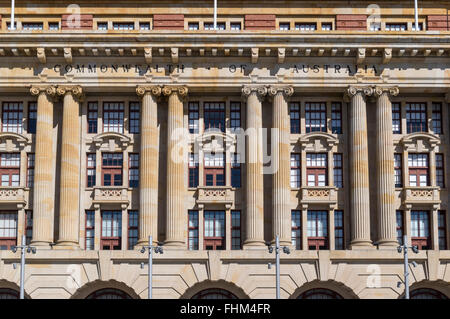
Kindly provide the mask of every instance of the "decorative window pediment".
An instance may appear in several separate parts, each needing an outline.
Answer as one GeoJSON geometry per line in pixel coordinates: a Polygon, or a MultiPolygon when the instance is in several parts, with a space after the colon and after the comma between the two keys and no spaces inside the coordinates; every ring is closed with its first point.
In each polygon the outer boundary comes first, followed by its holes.
{"type": "Polygon", "coordinates": [[[210,130],[196,137],[194,141],[195,146],[205,151],[216,152],[223,152],[227,149],[234,144],[236,139],[234,135],[230,134],[224,133],[218,130],[210,130]]]}
{"type": "Polygon", "coordinates": [[[439,138],[433,134],[421,132],[416,132],[418,133],[413,133],[406,136],[401,139],[400,142],[403,146],[405,151],[421,153],[422,152],[430,152],[434,150],[434,149],[440,142],[439,138]]]}
{"type": "Polygon", "coordinates": [[[115,132],[106,132],[97,135],[91,139],[97,149],[105,150],[113,152],[118,148],[124,151],[128,146],[132,144],[133,142],[131,138],[123,134],[115,132]]]}
{"type": "Polygon", "coordinates": [[[313,132],[302,136],[298,140],[298,142],[301,146],[302,150],[306,151],[315,152],[327,152],[331,150],[333,146],[337,145],[339,143],[339,139],[336,137],[334,135],[322,132],[313,132]]]}
{"type": "Polygon", "coordinates": [[[0,150],[2,151],[11,152],[16,151],[20,151],[27,145],[31,144],[31,140],[28,138],[20,134],[11,132],[1,132],[0,135],[0,150]]]}

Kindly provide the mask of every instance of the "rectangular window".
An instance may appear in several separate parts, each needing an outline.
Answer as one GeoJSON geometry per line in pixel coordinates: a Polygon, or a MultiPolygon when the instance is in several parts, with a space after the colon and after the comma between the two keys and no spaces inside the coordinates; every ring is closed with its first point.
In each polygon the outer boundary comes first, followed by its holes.
{"type": "Polygon", "coordinates": [[[241,103],[239,102],[231,102],[230,111],[230,129],[232,133],[233,133],[237,132],[235,131],[241,128],[241,103]]]}
{"type": "Polygon", "coordinates": [[[0,250],[10,250],[12,246],[17,245],[17,211],[4,211],[0,213],[0,250]]]}
{"type": "Polygon", "coordinates": [[[399,103],[392,103],[392,122],[393,134],[401,134],[401,104],[399,103]]]}
{"type": "Polygon", "coordinates": [[[191,250],[198,250],[199,248],[199,228],[198,211],[194,210],[189,210],[188,213],[188,249],[191,250]]]}
{"type": "Polygon", "coordinates": [[[440,103],[433,103],[432,106],[432,129],[435,134],[442,134],[442,104],[440,103]]]}
{"type": "Polygon", "coordinates": [[[386,27],[385,30],[388,31],[406,31],[407,29],[407,24],[405,23],[386,23],[386,27]]]}
{"type": "Polygon", "coordinates": [[[26,245],[29,245],[31,242],[32,238],[33,220],[33,211],[31,210],[26,210],[25,213],[25,229],[26,241],[26,245]]]}
{"type": "Polygon", "coordinates": [[[189,130],[190,134],[195,134],[199,133],[199,103],[197,102],[189,102],[188,110],[189,130]]]}
{"type": "Polygon", "coordinates": [[[199,165],[198,154],[193,153],[189,153],[189,167],[188,165],[189,172],[189,187],[192,188],[198,187],[199,181],[199,165]]]}
{"type": "Polygon", "coordinates": [[[332,23],[322,23],[322,28],[321,26],[322,31],[331,31],[332,29],[332,23]]]}
{"type": "Polygon", "coordinates": [[[41,22],[23,22],[22,25],[22,29],[28,31],[44,30],[43,29],[43,23],[41,22]]]}
{"type": "Polygon", "coordinates": [[[59,29],[59,23],[57,22],[49,22],[48,25],[49,27],[49,31],[58,31],[59,29]]]}
{"type": "Polygon", "coordinates": [[[403,211],[399,210],[397,210],[396,213],[396,224],[397,240],[400,245],[403,245],[404,227],[404,218],[403,211]]]}
{"type": "Polygon", "coordinates": [[[435,155],[436,165],[436,185],[442,188],[446,187],[445,186],[444,177],[444,158],[443,154],[437,154],[435,155]]]}
{"type": "Polygon", "coordinates": [[[97,29],[103,31],[109,30],[108,29],[108,23],[106,22],[98,22],[97,25],[97,29]]]}
{"type": "Polygon", "coordinates": [[[238,153],[234,153],[230,155],[232,160],[231,163],[231,186],[236,188],[240,188],[241,186],[241,163],[240,154],[238,153]]]}
{"type": "Polygon", "coordinates": [[[409,186],[429,186],[429,173],[428,154],[408,154],[409,180],[409,186]]]}
{"type": "Polygon", "coordinates": [[[197,22],[192,22],[188,23],[188,30],[199,30],[199,23],[197,22]]]}
{"type": "Polygon", "coordinates": [[[406,106],[407,133],[423,132],[427,132],[428,128],[427,127],[427,108],[426,103],[407,103],[406,106]]]}
{"type": "Polygon", "coordinates": [[[86,210],[85,219],[85,249],[88,250],[94,250],[95,248],[95,211],[93,210],[86,210]]]}
{"type": "Polygon", "coordinates": [[[370,23],[370,31],[381,31],[381,23],[379,22],[374,22],[370,23]]]}
{"type": "Polygon", "coordinates": [[[231,22],[230,25],[231,30],[236,31],[242,30],[241,29],[241,23],[239,22],[231,22]]]}
{"type": "Polygon", "coordinates": [[[103,106],[103,132],[112,132],[123,133],[124,123],[124,102],[105,102],[103,106]]]}
{"type": "MultiPolygon", "coordinates": [[[[423,29],[423,23],[418,23],[418,27],[417,31],[422,31],[423,29]]],[[[412,26],[412,31],[416,31],[415,21],[414,23],[413,21],[412,26]]]]}
{"type": "Polygon", "coordinates": [[[286,31],[290,30],[290,23],[279,23],[279,29],[282,31],[286,31]]]}
{"type": "Polygon", "coordinates": [[[137,210],[131,210],[129,211],[128,212],[128,250],[133,250],[138,241],[138,232],[139,218],[139,214],[137,210]]]}
{"type": "Polygon", "coordinates": [[[98,103],[96,102],[89,102],[88,105],[88,112],[87,116],[88,126],[88,133],[97,133],[98,113],[98,103]]]}
{"type": "Polygon", "coordinates": [[[137,153],[129,153],[129,187],[131,188],[135,188],[139,187],[139,154],[137,153]]]}
{"type": "Polygon", "coordinates": [[[301,211],[297,210],[293,210],[291,213],[291,237],[293,248],[294,246],[296,250],[301,250],[302,248],[302,244],[301,223],[301,211]]]}
{"type": "Polygon", "coordinates": [[[134,23],[132,22],[113,22],[113,30],[118,30],[123,31],[130,30],[134,30],[134,23]]]}
{"type": "Polygon", "coordinates": [[[33,153],[28,153],[27,156],[27,187],[31,188],[34,184],[34,177],[35,159],[35,154],[33,153]]]}
{"type": "Polygon", "coordinates": [[[334,168],[333,167],[334,175],[334,186],[340,188],[344,187],[343,186],[343,163],[342,154],[338,153],[334,153],[336,154],[333,154],[334,168]]]}
{"type": "Polygon", "coordinates": [[[23,106],[22,102],[4,102],[2,109],[2,131],[5,132],[22,133],[23,106]]]}
{"type": "Polygon", "coordinates": [[[231,249],[234,250],[240,250],[241,248],[241,212],[239,211],[231,211],[231,249]]]}
{"type": "Polygon", "coordinates": [[[94,187],[96,184],[96,154],[94,153],[88,153],[87,156],[87,187],[94,187]]]}
{"type": "Polygon", "coordinates": [[[18,187],[20,183],[20,153],[2,153],[0,156],[0,168],[1,182],[1,186],[5,186],[18,187]]]}
{"type": "Polygon", "coordinates": [[[101,214],[102,221],[101,238],[101,246],[100,244],[102,250],[121,250],[121,245],[122,215],[122,211],[102,211],[101,214]]]}
{"type": "Polygon", "coordinates": [[[442,210],[441,210],[439,211],[438,212],[438,229],[439,245],[439,249],[441,250],[445,250],[447,249],[446,228],[446,211],[442,210]]]}
{"type": "Polygon", "coordinates": [[[225,211],[204,211],[204,250],[225,250],[225,211]]]}
{"type": "Polygon", "coordinates": [[[208,102],[204,102],[204,126],[205,130],[212,129],[220,130],[221,132],[225,132],[225,103],[221,102],[214,103],[208,102]]]}
{"type": "Polygon", "coordinates": [[[150,23],[148,22],[140,22],[139,25],[140,30],[142,30],[146,31],[150,30],[150,23]]]}
{"type": "Polygon", "coordinates": [[[317,29],[317,24],[315,23],[295,23],[295,30],[302,31],[316,31],[317,29]]]}
{"type": "Polygon", "coordinates": [[[327,154],[323,153],[308,153],[306,157],[307,163],[307,180],[308,186],[328,186],[327,175],[327,154]]]}
{"type": "Polygon", "coordinates": [[[306,132],[306,133],[315,132],[327,132],[326,119],[326,103],[306,103],[305,108],[306,132]]]}
{"type": "Polygon", "coordinates": [[[324,250],[328,249],[328,211],[307,211],[307,226],[308,244],[309,250],[324,250]]]}
{"type": "Polygon", "coordinates": [[[430,228],[429,223],[429,211],[411,211],[411,241],[413,246],[418,246],[419,249],[424,250],[431,248],[430,228]]]}
{"type": "Polygon", "coordinates": [[[332,133],[335,134],[342,134],[342,103],[338,102],[333,102],[331,106],[332,128],[332,133]]]}
{"type": "Polygon", "coordinates": [[[292,153],[290,157],[290,164],[291,168],[290,173],[290,182],[291,188],[300,188],[301,186],[301,158],[300,154],[294,153],[292,153]]]}
{"type": "Polygon", "coordinates": [[[402,167],[402,154],[398,153],[397,153],[395,154],[394,155],[394,177],[395,187],[398,188],[403,187],[402,167]]]}
{"type": "Polygon", "coordinates": [[[122,180],[123,172],[123,153],[102,153],[102,180],[103,186],[122,186],[123,184],[122,180]]]}
{"type": "Polygon", "coordinates": [[[129,133],[132,134],[139,134],[140,132],[140,103],[138,102],[130,102],[129,107],[129,133]]]}
{"type": "Polygon", "coordinates": [[[298,103],[290,103],[290,109],[289,107],[290,113],[290,126],[291,134],[299,134],[300,132],[300,104],[298,103]]]}
{"type": "Polygon", "coordinates": [[[225,176],[224,153],[204,153],[204,166],[205,186],[225,186],[225,176]]]}
{"type": "Polygon", "coordinates": [[[335,250],[343,250],[344,248],[344,212],[341,210],[335,210],[334,212],[335,242],[335,250]]]}
{"type": "MultiPolygon", "coordinates": [[[[205,22],[204,25],[204,30],[214,30],[214,23],[210,22],[205,22]]],[[[217,25],[217,30],[225,30],[226,24],[222,22],[218,22],[217,25]]]]}
{"type": "Polygon", "coordinates": [[[35,134],[36,132],[37,111],[37,103],[35,102],[30,102],[28,106],[28,123],[27,132],[30,134],[35,134]]]}

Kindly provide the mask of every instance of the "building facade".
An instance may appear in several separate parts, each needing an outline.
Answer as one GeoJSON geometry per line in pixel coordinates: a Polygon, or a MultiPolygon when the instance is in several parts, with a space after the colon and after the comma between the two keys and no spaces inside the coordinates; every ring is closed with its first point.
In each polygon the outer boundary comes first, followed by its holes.
{"type": "Polygon", "coordinates": [[[27,255],[25,293],[28,298],[148,298],[146,255],[139,250],[150,242],[163,245],[164,253],[154,255],[153,298],[275,298],[275,269],[267,267],[276,257],[267,250],[278,235],[281,245],[290,247],[290,254],[281,254],[281,298],[403,298],[403,255],[396,250],[405,235],[409,245],[418,246],[419,252],[411,255],[411,296],[417,298],[450,298],[450,192],[450,108],[450,1],[421,1],[416,27],[411,1],[379,1],[378,5],[361,1],[321,1],[221,1],[215,29],[212,4],[176,1],[98,1],[94,3],[82,0],[77,7],[68,2],[16,1],[14,27],[11,23],[10,1],[0,1],[3,14],[0,18],[0,93],[1,115],[0,152],[0,298],[17,298],[20,253],[10,251],[24,237],[38,252],[27,255]]]}

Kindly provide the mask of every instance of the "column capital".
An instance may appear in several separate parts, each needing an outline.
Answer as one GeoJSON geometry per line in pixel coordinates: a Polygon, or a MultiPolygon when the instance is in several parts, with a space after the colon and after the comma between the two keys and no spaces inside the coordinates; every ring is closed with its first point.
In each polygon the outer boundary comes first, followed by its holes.
{"type": "Polygon", "coordinates": [[[246,85],[242,87],[242,96],[248,98],[252,93],[256,93],[257,96],[260,101],[262,101],[266,95],[267,95],[268,91],[267,87],[262,85],[246,85]]]}
{"type": "Polygon", "coordinates": [[[162,92],[165,96],[169,96],[173,94],[178,94],[181,99],[186,98],[188,94],[188,90],[187,86],[165,86],[162,88],[162,92]]]}
{"type": "Polygon", "coordinates": [[[291,86],[283,86],[273,85],[268,87],[268,94],[272,97],[276,96],[278,94],[283,94],[285,98],[288,98],[293,95],[294,91],[293,87],[291,86]]]}
{"type": "Polygon", "coordinates": [[[373,95],[374,91],[374,90],[372,87],[368,86],[349,86],[345,92],[346,95],[351,98],[356,95],[360,93],[364,95],[365,96],[369,96],[373,95]]]}
{"type": "Polygon", "coordinates": [[[152,86],[137,86],[136,90],[136,94],[141,97],[148,93],[156,97],[159,97],[162,93],[162,89],[160,86],[154,85],[152,86]]]}
{"type": "Polygon", "coordinates": [[[57,96],[57,87],[52,85],[35,85],[37,86],[32,86],[30,87],[30,91],[31,95],[36,96],[40,95],[42,93],[46,94],[48,96],[53,98],[57,96]]]}
{"type": "Polygon", "coordinates": [[[397,86],[391,87],[387,87],[375,86],[374,89],[374,96],[378,97],[384,94],[387,94],[391,96],[397,96],[399,93],[399,89],[397,86]]]}
{"type": "Polygon", "coordinates": [[[74,98],[74,99],[79,101],[79,102],[83,101],[84,97],[84,93],[82,87],[77,85],[61,85],[63,86],[58,86],[56,90],[57,95],[61,96],[65,96],[67,94],[71,94],[74,98]]]}

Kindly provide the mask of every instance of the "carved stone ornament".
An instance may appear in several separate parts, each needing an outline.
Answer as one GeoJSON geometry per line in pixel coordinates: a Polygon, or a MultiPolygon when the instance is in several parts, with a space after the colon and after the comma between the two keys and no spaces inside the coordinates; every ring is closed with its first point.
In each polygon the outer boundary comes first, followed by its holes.
{"type": "Polygon", "coordinates": [[[155,96],[155,97],[159,97],[161,95],[162,91],[161,87],[159,86],[138,86],[136,89],[136,94],[141,97],[142,97],[147,93],[149,93],[155,96]]]}
{"type": "Polygon", "coordinates": [[[73,98],[81,102],[84,98],[84,96],[83,91],[81,86],[67,86],[63,85],[65,86],[58,86],[56,90],[56,91],[59,96],[63,96],[66,94],[72,94],[73,98]]]}
{"type": "Polygon", "coordinates": [[[48,85],[44,86],[32,86],[30,89],[31,96],[32,95],[37,96],[41,94],[42,93],[46,94],[49,98],[53,99],[57,97],[57,91],[56,86],[48,85]]]}
{"type": "Polygon", "coordinates": [[[258,86],[254,85],[247,85],[242,88],[242,95],[243,97],[248,98],[252,93],[256,93],[256,94],[260,101],[263,101],[268,92],[268,91],[267,87],[259,85],[258,86]]]}
{"type": "Polygon", "coordinates": [[[361,93],[366,96],[370,96],[373,95],[374,91],[375,90],[371,87],[363,87],[349,86],[346,92],[347,95],[351,98],[359,93],[361,93]]]}
{"type": "Polygon", "coordinates": [[[181,99],[183,99],[187,97],[188,93],[188,88],[185,86],[164,86],[162,89],[162,93],[166,96],[177,93],[181,99]]]}
{"type": "Polygon", "coordinates": [[[385,93],[386,93],[392,96],[397,96],[399,93],[399,88],[395,86],[396,87],[380,87],[378,86],[374,88],[374,95],[379,96],[380,96],[385,93]]]}
{"type": "Polygon", "coordinates": [[[271,86],[269,87],[268,88],[268,94],[273,97],[279,93],[280,93],[284,94],[285,98],[287,98],[293,95],[294,91],[293,87],[291,86],[271,86]]]}

